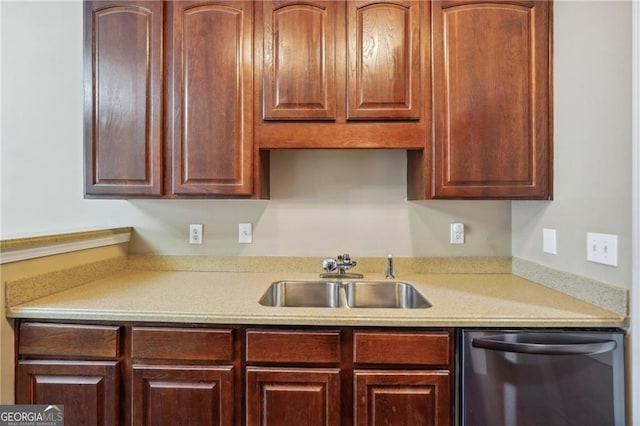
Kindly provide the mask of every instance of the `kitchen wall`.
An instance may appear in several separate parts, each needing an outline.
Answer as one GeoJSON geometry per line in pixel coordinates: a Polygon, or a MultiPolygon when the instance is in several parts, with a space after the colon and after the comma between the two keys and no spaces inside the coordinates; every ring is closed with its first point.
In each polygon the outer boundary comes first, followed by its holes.
{"type": "Polygon", "coordinates": [[[514,256],[554,268],[626,288],[631,288],[631,151],[631,60],[631,1],[557,1],[554,5],[554,92],[555,198],[553,202],[512,202],[512,252],[514,256]],[[586,232],[618,234],[619,267],[615,267],[586,262],[586,232]],[[543,253],[542,248],[542,228],[557,229],[557,255],[543,253]]]}

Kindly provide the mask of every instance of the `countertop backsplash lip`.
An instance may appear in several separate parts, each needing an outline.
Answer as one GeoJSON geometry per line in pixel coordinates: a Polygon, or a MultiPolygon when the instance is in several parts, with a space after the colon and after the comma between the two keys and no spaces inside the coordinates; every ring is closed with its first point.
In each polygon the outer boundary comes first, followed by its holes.
{"type": "Polygon", "coordinates": [[[0,239],[0,251],[6,251],[31,248],[46,245],[65,243],[74,241],[85,240],[112,235],[128,233],[133,232],[133,227],[119,227],[117,228],[98,228],[90,230],[72,232],[32,236],[20,237],[4,239],[0,239]]]}
{"type": "MultiPolygon", "coordinates": [[[[217,272],[271,272],[294,273],[322,273],[322,257],[305,256],[301,257],[285,256],[209,256],[129,254],[128,259],[128,268],[132,270],[196,271],[217,272]]],[[[475,256],[467,257],[394,257],[394,272],[398,275],[404,274],[425,273],[511,274],[511,257],[475,256]]],[[[352,256],[353,260],[357,261],[357,266],[351,271],[365,274],[378,273],[385,273],[387,257],[360,257],[352,256]]]]}
{"type": "Polygon", "coordinates": [[[629,317],[629,290],[616,286],[566,272],[547,267],[518,257],[513,257],[511,262],[513,274],[571,296],[604,309],[626,317],[629,317]]]}
{"type": "Polygon", "coordinates": [[[121,273],[127,269],[127,257],[116,257],[82,265],[66,268],[37,275],[5,282],[5,309],[25,303],[98,280],[105,277],[121,273]]]}

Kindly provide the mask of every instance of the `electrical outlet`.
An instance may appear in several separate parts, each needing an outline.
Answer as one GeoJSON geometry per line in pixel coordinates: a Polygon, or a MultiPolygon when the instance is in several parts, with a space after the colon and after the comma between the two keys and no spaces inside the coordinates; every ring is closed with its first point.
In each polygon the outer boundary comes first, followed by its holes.
{"type": "Polygon", "coordinates": [[[250,223],[240,223],[238,228],[239,232],[239,237],[238,239],[239,243],[252,243],[252,224],[250,223]]]}
{"type": "Polygon", "coordinates": [[[201,224],[190,224],[189,229],[189,243],[192,244],[202,244],[203,242],[203,225],[201,224]]]}
{"type": "Polygon", "coordinates": [[[450,226],[450,244],[464,244],[464,223],[452,223],[450,226]]]}
{"type": "Polygon", "coordinates": [[[586,246],[587,244],[587,260],[593,262],[600,263],[612,266],[618,266],[617,251],[617,235],[609,234],[591,233],[587,233],[586,246]]]}

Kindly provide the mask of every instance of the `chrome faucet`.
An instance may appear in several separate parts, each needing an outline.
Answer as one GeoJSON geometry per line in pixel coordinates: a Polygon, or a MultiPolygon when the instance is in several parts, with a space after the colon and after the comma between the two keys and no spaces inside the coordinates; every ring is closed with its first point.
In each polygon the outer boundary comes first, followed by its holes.
{"type": "Polygon", "coordinates": [[[363,274],[351,273],[347,274],[346,271],[356,266],[357,262],[351,259],[349,254],[345,254],[337,256],[337,260],[332,258],[325,258],[322,263],[322,268],[327,273],[320,274],[320,278],[362,278],[363,274]]]}
{"type": "Polygon", "coordinates": [[[393,258],[392,254],[389,254],[387,259],[386,278],[387,279],[393,279],[395,278],[393,274],[393,258]]]}

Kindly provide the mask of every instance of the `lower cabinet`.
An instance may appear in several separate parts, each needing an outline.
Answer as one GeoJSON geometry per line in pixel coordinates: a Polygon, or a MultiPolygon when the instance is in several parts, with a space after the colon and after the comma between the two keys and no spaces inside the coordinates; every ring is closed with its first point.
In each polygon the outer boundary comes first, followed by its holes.
{"type": "Polygon", "coordinates": [[[450,424],[449,406],[450,376],[448,372],[438,371],[408,370],[404,371],[366,371],[356,370],[354,374],[355,392],[355,408],[354,425],[358,426],[375,425],[446,425],[450,424]]]}
{"type": "Polygon", "coordinates": [[[248,425],[307,425],[311,426],[340,425],[340,374],[339,369],[287,368],[266,368],[248,367],[246,373],[246,409],[248,425]]]}
{"type": "Polygon", "coordinates": [[[65,424],[77,426],[104,425],[113,425],[119,423],[119,396],[120,376],[119,365],[118,361],[74,361],[52,360],[20,360],[17,365],[16,380],[17,393],[15,402],[22,404],[65,405],[65,424]]]}
{"type": "Polygon", "coordinates": [[[233,426],[233,387],[233,378],[232,367],[224,367],[189,365],[178,366],[168,365],[133,365],[132,388],[133,392],[132,425],[165,426],[181,425],[186,426],[221,425],[233,426]]]}
{"type": "Polygon", "coordinates": [[[63,324],[17,320],[18,356],[16,367],[16,404],[64,404],[66,425],[218,425],[229,426],[352,425],[449,426],[453,423],[454,365],[453,329],[425,329],[330,327],[241,326],[96,324],[63,324]]]}

